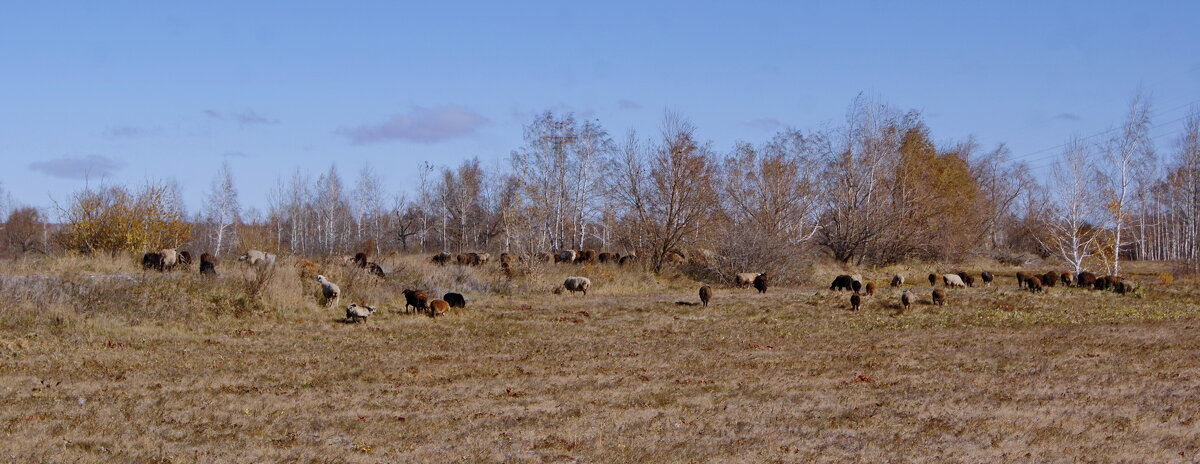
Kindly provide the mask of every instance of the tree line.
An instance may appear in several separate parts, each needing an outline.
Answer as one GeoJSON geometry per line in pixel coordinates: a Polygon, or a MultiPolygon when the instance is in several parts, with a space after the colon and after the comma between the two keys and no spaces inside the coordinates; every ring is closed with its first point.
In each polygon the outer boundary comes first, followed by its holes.
{"type": "Polygon", "coordinates": [[[312,255],[350,253],[491,251],[532,254],[564,249],[595,249],[637,254],[646,265],[657,271],[682,257],[696,269],[725,276],[745,270],[787,272],[814,260],[827,259],[852,265],[882,265],[910,260],[953,261],[982,256],[1016,264],[1033,256],[1056,258],[1077,269],[1092,268],[1118,275],[1122,259],[1181,260],[1200,267],[1200,110],[1190,109],[1181,131],[1160,150],[1152,136],[1152,106],[1140,94],[1131,101],[1125,120],[1097,140],[1073,139],[1064,144],[1047,178],[1041,181],[1003,145],[984,149],[971,139],[939,144],[919,112],[901,110],[871,97],[856,97],[841,122],[816,130],[786,129],[761,142],[740,142],[727,151],[714,148],[685,117],[668,112],[655,132],[614,137],[597,121],[546,111],[524,127],[523,145],[510,152],[508,169],[485,169],[477,158],[452,166],[418,165],[418,180],[409,194],[386,192],[377,173],[365,166],[348,182],[335,165],[314,177],[299,170],[277,180],[264,210],[242,209],[228,163],[216,174],[200,212],[188,217],[172,183],[150,183],[137,190],[119,186],[87,187],[54,208],[61,224],[47,228],[44,213],[28,208],[10,208],[3,243],[7,254],[61,249],[92,253],[189,246],[219,255],[248,248],[312,255]]]}

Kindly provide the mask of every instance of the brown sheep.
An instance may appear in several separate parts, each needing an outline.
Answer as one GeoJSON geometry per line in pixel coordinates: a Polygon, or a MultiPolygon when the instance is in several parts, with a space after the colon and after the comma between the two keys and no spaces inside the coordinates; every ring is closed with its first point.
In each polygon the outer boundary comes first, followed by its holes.
{"type": "Polygon", "coordinates": [[[618,262],[620,266],[630,265],[636,262],[637,258],[635,255],[628,255],[620,258],[618,262]]]}
{"type": "Polygon", "coordinates": [[[431,257],[430,260],[433,264],[444,265],[449,264],[454,257],[448,253],[442,252],[431,257]]]}
{"type": "Polygon", "coordinates": [[[990,287],[992,282],[994,279],[994,275],[987,271],[981,272],[981,278],[984,283],[987,287],[990,287]]]}
{"type": "Polygon", "coordinates": [[[1017,272],[1015,276],[1017,283],[1018,288],[1023,288],[1025,285],[1027,280],[1027,276],[1022,272],[1017,272]]]}
{"type": "Polygon", "coordinates": [[[1051,271],[1043,275],[1041,279],[1044,285],[1048,287],[1054,287],[1056,282],[1059,278],[1059,273],[1051,271]]]}
{"type": "Polygon", "coordinates": [[[870,296],[874,295],[876,287],[875,283],[873,282],[867,282],[865,286],[865,295],[870,296]]]}
{"type": "Polygon", "coordinates": [[[971,275],[965,272],[958,272],[957,274],[967,287],[973,287],[974,279],[971,275]]]}
{"type": "Polygon", "coordinates": [[[931,287],[936,285],[937,279],[937,275],[932,273],[928,275],[928,279],[930,283],[931,287]]]}
{"type": "Polygon", "coordinates": [[[916,301],[916,295],[909,290],[905,290],[901,295],[901,300],[902,310],[906,311],[909,309],[910,305],[916,301]]]}
{"type": "Polygon", "coordinates": [[[459,253],[461,254],[456,255],[456,264],[461,265],[469,265],[472,261],[470,255],[463,253],[459,253]]]}
{"type": "Polygon", "coordinates": [[[597,257],[598,261],[603,264],[612,261],[612,253],[608,252],[600,252],[597,257]]]}
{"type": "Polygon", "coordinates": [[[184,267],[185,269],[190,268],[190,266],[193,262],[193,258],[189,251],[180,251],[178,259],[178,264],[184,267]]]}
{"type": "Polygon", "coordinates": [[[1090,272],[1085,271],[1078,274],[1075,282],[1076,286],[1081,287],[1090,287],[1094,285],[1097,279],[1096,275],[1090,272]]]}
{"type": "Polygon", "coordinates": [[[368,264],[368,258],[366,252],[359,252],[354,255],[353,260],[354,264],[361,268],[366,268],[368,264]]]}
{"type": "Polygon", "coordinates": [[[1072,275],[1067,272],[1062,272],[1060,276],[1060,283],[1064,286],[1072,286],[1072,275]]]}
{"type": "Polygon", "coordinates": [[[164,270],[162,255],[156,252],[148,252],[143,255],[142,262],[142,266],[143,270],[156,270],[160,272],[164,270]]]}
{"type": "Polygon", "coordinates": [[[861,306],[861,297],[857,294],[852,294],[850,297],[851,309],[855,311],[859,310],[861,306]]]}
{"type": "Polygon", "coordinates": [[[706,308],[711,299],[713,294],[712,288],[707,285],[703,285],[699,290],[699,296],[702,303],[706,308]]]}
{"type": "Polygon", "coordinates": [[[1126,282],[1118,282],[1114,288],[1114,290],[1119,294],[1125,295],[1125,294],[1134,292],[1135,290],[1134,286],[1130,283],[1126,282]]]}
{"type": "Polygon", "coordinates": [[[946,306],[946,293],[944,289],[934,289],[932,292],[932,304],[939,306],[946,306]]]}
{"type": "Polygon", "coordinates": [[[855,294],[859,294],[862,289],[863,286],[861,281],[857,280],[852,280],[851,283],[851,288],[853,293],[855,294]]]}
{"type": "Polygon", "coordinates": [[[435,317],[446,314],[450,310],[450,305],[445,301],[440,299],[436,299],[428,302],[428,315],[431,317],[435,317]]]}
{"type": "Polygon", "coordinates": [[[216,269],[216,259],[207,253],[202,253],[200,257],[200,262],[199,271],[201,275],[211,276],[214,277],[218,275],[216,269]]]}
{"type": "Polygon", "coordinates": [[[1035,293],[1044,291],[1041,280],[1038,276],[1032,276],[1027,278],[1026,282],[1026,286],[1029,290],[1031,292],[1035,293]]]}
{"type": "Polygon", "coordinates": [[[767,289],[767,275],[765,272],[758,275],[755,279],[753,283],[754,288],[760,293],[766,293],[767,289]]]}
{"type": "Polygon", "coordinates": [[[414,312],[427,309],[428,302],[428,298],[423,291],[407,289],[402,292],[405,297],[406,302],[405,311],[408,312],[410,307],[412,307],[414,312]]]}

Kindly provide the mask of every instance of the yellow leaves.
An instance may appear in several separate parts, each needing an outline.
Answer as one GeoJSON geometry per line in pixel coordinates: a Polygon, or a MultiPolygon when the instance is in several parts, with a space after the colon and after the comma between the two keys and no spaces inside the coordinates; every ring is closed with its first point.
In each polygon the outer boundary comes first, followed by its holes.
{"type": "Polygon", "coordinates": [[[133,252],[177,246],[189,240],[191,228],[178,205],[171,201],[169,189],[165,185],[147,184],[135,195],[123,187],[88,189],[75,193],[67,213],[66,226],[57,238],[61,246],[86,253],[105,252],[133,252]]]}

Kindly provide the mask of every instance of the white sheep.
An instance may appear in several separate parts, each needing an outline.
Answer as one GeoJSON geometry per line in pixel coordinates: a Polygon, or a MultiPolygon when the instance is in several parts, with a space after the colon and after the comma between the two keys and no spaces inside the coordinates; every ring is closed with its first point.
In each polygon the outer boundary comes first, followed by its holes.
{"type": "Polygon", "coordinates": [[[752,273],[740,273],[736,274],[736,285],[741,288],[745,288],[750,286],[754,280],[760,273],[750,272],[752,273]]]}
{"type": "Polygon", "coordinates": [[[373,306],[360,306],[354,303],[352,303],[346,307],[346,320],[349,322],[365,322],[369,316],[375,312],[376,308],[373,306]]]}
{"type": "Polygon", "coordinates": [[[340,287],[331,282],[322,275],[318,275],[314,277],[322,286],[322,294],[324,298],[324,305],[328,307],[332,305],[336,306],[340,298],[340,287]]]}
{"type": "Polygon", "coordinates": [[[159,251],[162,261],[162,267],[166,270],[172,270],[178,262],[178,253],[176,249],[172,248],[167,248],[159,251]]]}
{"type": "Polygon", "coordinates": [[[244,261],[252,265],[261,265],[267,267],[273,267],[276,261],[276,255],[274,254],[258,250],[249,250],[237,259],[240,261],[244,261]]]}
{"type": "Polygon", "coordinates": [[[944,274],[943,277],[943,282],[945,286],[950,287],[958,287],[965,288],[966,286],[960,275],[954,274],[944,274]]]}
{"type": "Polygon", "coordinates": [[[573,292],[581,291],[586,296],[591,284],[590,278],[574,276],[572,277],[567,277],[564,282],[563,287],[567,290],[573,292]]]}

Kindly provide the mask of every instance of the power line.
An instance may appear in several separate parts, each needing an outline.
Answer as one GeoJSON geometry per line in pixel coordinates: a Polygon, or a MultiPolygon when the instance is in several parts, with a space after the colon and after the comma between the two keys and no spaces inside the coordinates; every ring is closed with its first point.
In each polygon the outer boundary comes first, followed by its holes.
{"type": "MultiPolygon", "coordinates": [[[[1087,140],[1116,131],[1121,127],[1117,126],[1106,130],[1083,137],[1080,137],[1058,145],[1042,149],[1014,158],[1019,161],[1023,161],[1031,165],[1038,163],[1045,160],[1056,158],[1059,154],[1055,153],[1029,159],[1030,156],[1035,155],[1049,151],[1063,148],[1074,142],[1087,140]]],[[[1151,129],[1161,127],[1181,121],[1191,116],[1190,113],[1168,121],[1152,125],[1151,129]]],[[[1162,114],[1170,113],[1182,108],[1200,103],[1200,100],[1193,101],[1177,106],[1163,112],[1162,114]]]]}

